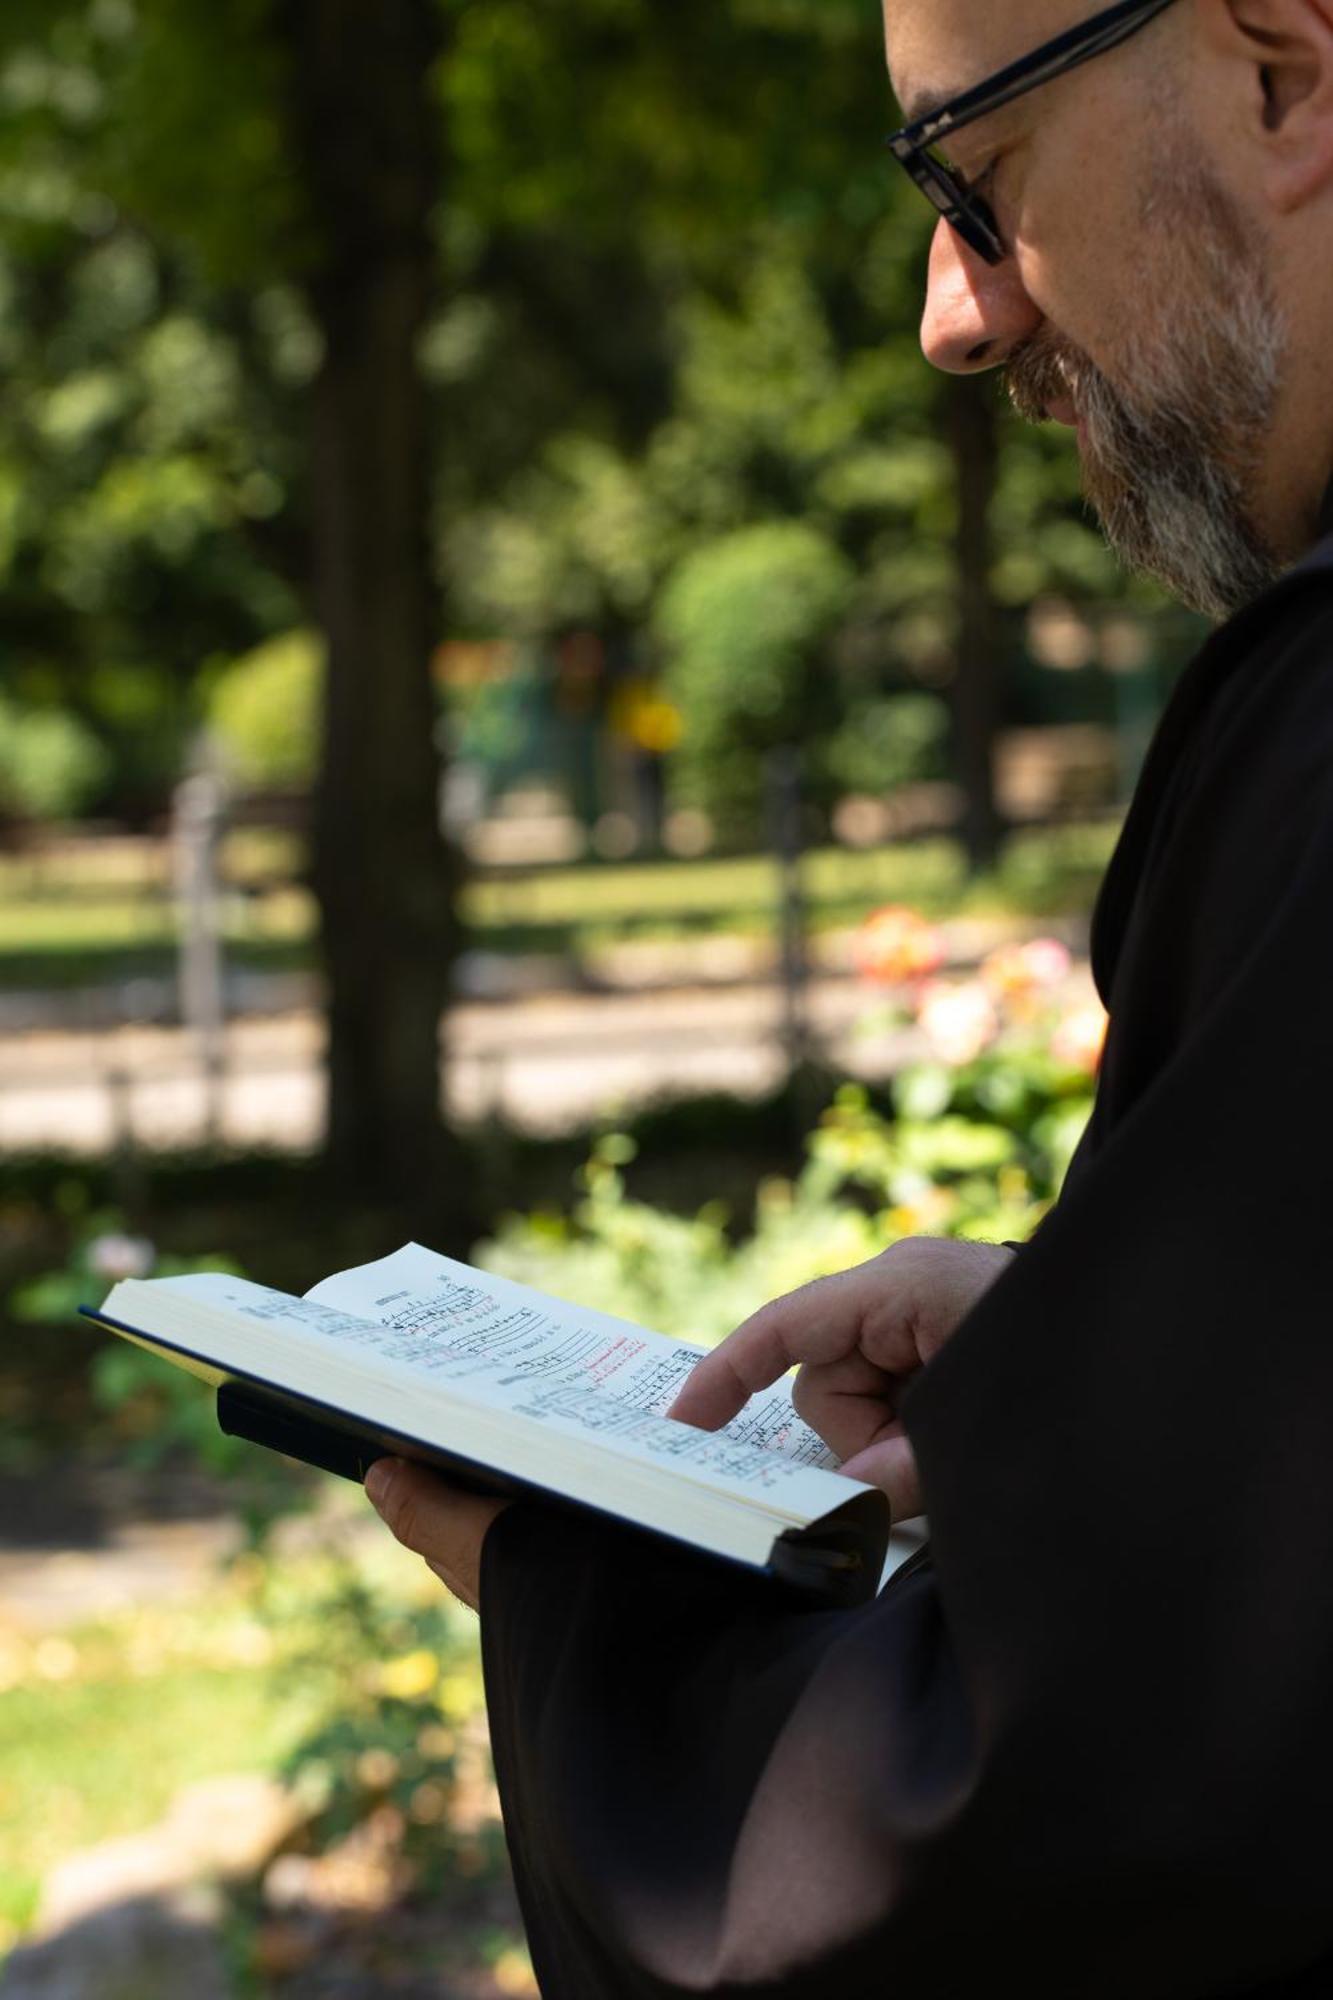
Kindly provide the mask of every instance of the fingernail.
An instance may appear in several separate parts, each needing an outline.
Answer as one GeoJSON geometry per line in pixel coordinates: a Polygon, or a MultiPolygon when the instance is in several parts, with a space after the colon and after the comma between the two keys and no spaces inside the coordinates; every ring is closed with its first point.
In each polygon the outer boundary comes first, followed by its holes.
{"type": "Polygon", "coordinates": [[[384,1500],[391,1486],[396,1470],[396,1461],[388,1458],[381,1458],[373,1463],[367,1472],[364,1483],[366,1492],[372,1503],[378,1508],[384,1500]]]}

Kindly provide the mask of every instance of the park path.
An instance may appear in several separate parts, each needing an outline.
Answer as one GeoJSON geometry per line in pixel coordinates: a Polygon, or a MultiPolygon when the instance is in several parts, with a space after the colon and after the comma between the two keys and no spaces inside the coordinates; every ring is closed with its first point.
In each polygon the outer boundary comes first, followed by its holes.
{"type": "MultiPolygon", "coordinates": [[[[675,956],[678,983],[627,984],[618,991],[543,991],[506,1000],[461,1002],[449,1015],[445,1091],[454,1115],[469,1121],[498,1116],[514,1129],[542,1135],[569,1130],[662,1097],[721,1091],[755,1098],[775,1088],[786,1070],[782,995],[758,952],[721,939],[721,949],[675,956]]],[[[227,1027],[222,1072],[211,1088],[189,1035],[177,1027],[145,1026],[0,1034],[0,1151],[57,1150],[96,1155],[127,1143],[150,1149],[196,1144],[210,1135],[230,1145],[309,1150],[318,1144],[323,1115],[323,1024],[317,1009],[307,1004],[280,1014],[239,1017],[227,1027]]],[[[922,1050],[916,1031],[885,1032],[872,1024],[883,997],[849,972],[845,942],[829,940],[806,988],[805,1014],[813,1046],[850,1075],[884,1076],[922,1050]]],[[[953,967],[964,970],[998,942],[1034,932],[1034,925],[971,921],[944,926],[953,967]]],[[[1078,951],[1086,940],[1085,920],[1043,925],[1078,951]]],[[[1069,983],[1071,1001],[1091,992],[1086,960],[1078,957],[1069,983]]]]}

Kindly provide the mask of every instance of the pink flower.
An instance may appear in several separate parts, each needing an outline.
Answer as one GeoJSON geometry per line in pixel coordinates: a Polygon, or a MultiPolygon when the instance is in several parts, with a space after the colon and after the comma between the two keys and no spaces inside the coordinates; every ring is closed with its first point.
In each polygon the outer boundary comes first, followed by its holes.
{"type": "Polygon", "coordinates": [[[854,950],[855,961],[861,976],[883,984],[902,984],[926,978],[944,962],[944,944],[935,929],[909,907],[890,905],[872,914],[859,929],[854,950]]]}
{"type": "Polygon", "coordinates": [[[937,1055],[949,1065],[960,1066],[973,1060],[996,1038],[1000,1025],[999,1017],[989,992],[979,980],[962,983],[932,981],[923,989],[918,1002],[917,1019],[937,1055]]]}
{"type": "Polygon", "coordinates": [[[1065,946],[1055,939],[1043,938],[1022,943],[1001,946],[989,954],[980,967],[980,977],[997,1001],[1019,996],[1030,997],[1059,985],[1070,974],[1071,958],[1065,946]]]}
{"type": "Polygon", "coordinates": [[[107,1281],[146,1277],[153,1267],[156,1255],[154,1244],[146,1239],[119,1233],[107,1233],[92,1239],[87,1248],[88,1268],[94,1276],[107,1281]]]}

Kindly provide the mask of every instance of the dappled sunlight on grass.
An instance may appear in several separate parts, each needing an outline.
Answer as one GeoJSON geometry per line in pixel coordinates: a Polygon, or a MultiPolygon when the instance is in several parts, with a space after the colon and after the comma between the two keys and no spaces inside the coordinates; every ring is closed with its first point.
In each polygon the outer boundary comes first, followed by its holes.
{"type": "MultiPolygon", "coordinates": [[[[361,1514],[351,1492],[331,1510],[339,1529],[329,1546],[306,1553],[246,1553],[222,1570],[208,1593],[51,1634],[0,1626],[0,1951],[13,1944],[35,1913],[44,1876],[77,1851],[157,1824],[184,1788],[221,1775],[261,1773],[280,1780],[292,1798],[302,1833],[265,1876],[240,1892],[238,1916],[255,1934],[313,1911],[372,1912],[418,1890],[448,1904],[455,1890],[467,1899],[507,1876],[486,1735],[475,1620],[450,1601],[435,1577],[361,1514]]],[[[514,1926],[489,1920],[492,1944],[468,1946],[496,1962],[493,1990],[522,1992],[523,1954],[514,1926]]]]}

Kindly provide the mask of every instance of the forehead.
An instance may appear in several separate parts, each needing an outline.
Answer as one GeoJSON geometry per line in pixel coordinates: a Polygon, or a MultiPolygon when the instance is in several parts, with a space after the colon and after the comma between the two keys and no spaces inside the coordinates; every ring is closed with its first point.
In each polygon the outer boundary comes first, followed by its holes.
{"type": "Polygon", "coordinates": [[[983,0],[884,0],[886,50],[894,91],[908,118],[913,119],[938,101],[959,94],[1097,9],[1083,0],[983,0]]]}

